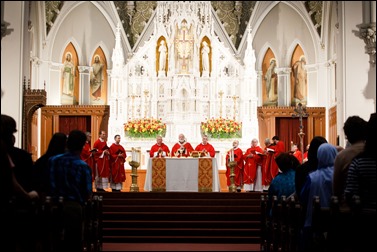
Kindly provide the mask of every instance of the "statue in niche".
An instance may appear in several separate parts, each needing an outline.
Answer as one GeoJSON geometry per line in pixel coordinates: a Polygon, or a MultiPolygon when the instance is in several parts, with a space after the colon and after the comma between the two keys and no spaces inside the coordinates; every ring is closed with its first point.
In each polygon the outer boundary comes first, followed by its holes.
{"type": "Polygon", "coordinates": [[[161,40],[160,45],[158,49],[159,55],[159,71],[166,71],[166,67],[167,51],[167,47],[164,40],[161,40]]]}
{"type": "Polygon", "coordinates": [[[177,31],[175,39],[176,66],[175,68],[176,68],[178,74],[188,74],[191,70],[192,66],[193,46],[194,40],[193,38],[192,27],[187,27],[187,21],[183,20],[181,23],[180,29],[177,25],[177,31]]]}
{"type": "Polygon", "coordinates": [[[210,66],[209,57],[210,49],[206,41],[203,41],[202,44],[203,46],[201,50],[202,60],[202,66],[203,76],[205,72],[206,74],[208,76],[210,66]]]}

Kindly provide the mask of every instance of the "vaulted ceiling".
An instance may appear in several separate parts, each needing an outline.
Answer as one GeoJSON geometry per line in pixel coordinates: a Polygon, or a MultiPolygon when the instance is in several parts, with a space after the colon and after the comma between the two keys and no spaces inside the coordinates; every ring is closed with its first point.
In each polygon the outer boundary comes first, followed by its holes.
{"type": "MultiPolygon", "coordinates": [[[[216,14],[223,26],[235,48],[238,48],[246,29],[248,23],[256,5],[257,1],[211,1],[212,6],[216,14]]],[[[114,1],[115,6],[131,47],[133,48],[157,6],[157,1],[114,1]]],[[[305,1],[304,4],[319,35],[321,35],[322,11],[323,1],[305,1]]],[[[64,3],[63,1],[45,1],[46,27],[46,32],[49,32],[64,3]]]]}

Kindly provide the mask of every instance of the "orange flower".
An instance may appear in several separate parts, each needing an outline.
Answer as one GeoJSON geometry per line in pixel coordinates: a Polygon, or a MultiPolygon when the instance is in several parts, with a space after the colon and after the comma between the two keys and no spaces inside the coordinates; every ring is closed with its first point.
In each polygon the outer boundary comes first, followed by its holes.
{"type": "Polygon", "coordinates": [[[166,132],[166,124],[161,121],[163,120],[159,119],[149,118],[144,118],[142,119],[138,119],[130,120],[126,123],[124,124],[124,128],[126,135],[131,137],[150,138],[154,138],[158,135],[160,135],[164,136],[166,132]]]}
{"type": "Polygon", "coordinates": [[[201,122],[201,128],[202,134],[204,134],[212,138],[237,138],[241,137],[242,133],[242,124],[241,122],[237,122],[231,119],[219,118],[215,118],[217,119],[211,118],[213,119],[206,120],[205,122],[201,122]]]}

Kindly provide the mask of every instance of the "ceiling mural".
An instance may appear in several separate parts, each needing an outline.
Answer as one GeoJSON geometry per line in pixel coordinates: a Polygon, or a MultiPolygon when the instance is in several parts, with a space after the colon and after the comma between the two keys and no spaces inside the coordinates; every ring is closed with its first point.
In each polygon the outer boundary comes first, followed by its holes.
{"type": "Polygon", "coordinates": [[[60,12],[61,9],[63,5],[63,1],[45,1],[45,7],[46,25],[46,34],[48,34],[52,27],[56,18],[60,12]]]}
{"type": "Polygon", "coordinates": [[[319,35],[321,36],[321,27],[322,17],[323,1],[305,1],[305,5],[306,9],[308,12],[309,16],[310,16],[314,26],[316,29],[319,35]]]}
{"type": "MultiPolygon", "coordinates": [[[[236,48],[238,48],[257,1],[211,1],[212,6],[216,14],[228,35],[230,40],[236,48]]],[[[133,48],[136,43],[157,6],[157,1],[113,1],[123,26],[125,33],[132,48],[133,48]]],[[[321,26],[323,1],[306,1],[305,6],[318,33],[321,35],[321,26]]],[[[64,1],[45,1],[46,25],[47,34],[53,25],[53,24],[63,5],[64,1]]]]}

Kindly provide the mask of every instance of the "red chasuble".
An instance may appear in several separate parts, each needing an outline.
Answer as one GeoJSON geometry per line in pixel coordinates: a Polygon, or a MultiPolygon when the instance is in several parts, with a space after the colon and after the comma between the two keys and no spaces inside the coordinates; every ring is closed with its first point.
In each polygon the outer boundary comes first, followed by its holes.
{"type": "Polygon", "coordinates": [[[101,141],[101,139],[97,139],[99,140],[96,140],[93,146],[94,149],[97,149],[97,152],[95,154],[95,159],[97,167],[96,166],[98,178],[99,177],[106,178],[108,178],[110,174],[110,156],[108,152],[109,147],[107,146],[106,141],[101,141]],[[108,154],[105,153],[107,152],[108,154]]]}
{"type": "Polygon", "coordinates": [[[119,144],[114,143],[110,146],[111,166],[111,182],[116,183],[121,183],[125,181],[126,180],[126,176],[124,166],[125,160],[127,156],[126,153],[125,149],[119,144]]]}
{"type": "MultiPolygon", "coordinates": [[[[191,152],[194,150],[190,143],[186,142],[183,145],[183,146],[185,149],[184,153],[183,154],[179,154],[178,157],[184,156],[186,157],[190,156],[191,152]]],[[[178,150],[181,148],[181,144],[179,143],[177,143],[173,146],[172,151],[172,156],[174,157],[178,150]]]]}
{"type": "Polygon", "coordinates": [[[205,145],[204,146],[201,142],[200,144],[196,146],[195,151],[201,151],[206,150],[209,154],[209,156],[214,157],[215,157],[215,151],[214,147],[210,144],[208,143],[205,145]]]}
{"type": "MultiPolygon", "coordinates": [[[[235,150],[234,148],[234,161],[238,162],[236,163],[238,164],[234,167],[234,171],[235,175],[234,180],[235,186],[237,186],[238,187],[243,185],[243,173],[244,163],[243,156],[243,152],[240,148],[236,148],[235,150]]],[[[230,157],[230,153],[228,151],[226,158],[226,168],[227,186],[230,186],[230,167],[228,166],[230,157]]]]}
{"type": "Polygon", "coordinates": [[[164,153],[165,151],[166,156],[169,156],[170,152],[169,147],[163,143],[160,145],[158,145],[157,143],[151,147],[150,152],[150,156],[151,158],[155,157],[155,153],[157,153],[157,157],[159,156],[158,152],[161,147],[161,149],[164,153]]]}
{"type": "Polygon", "coordinates": [[[257,168],[258,165],[262,165],[263,158],[264,152],[260,146],[256,146],[248,149],[247,150],[243,156],[243,157],[245,161],[244,170],[244,183],[247,184],[251,184],[255,183],[256,174],[257,168]],[[250,158],[249,156],[250,154],[254,155],[250,158]]]}

